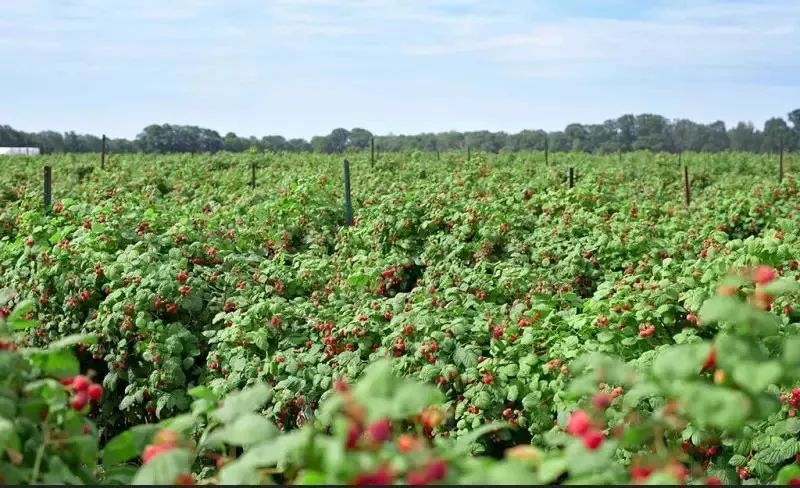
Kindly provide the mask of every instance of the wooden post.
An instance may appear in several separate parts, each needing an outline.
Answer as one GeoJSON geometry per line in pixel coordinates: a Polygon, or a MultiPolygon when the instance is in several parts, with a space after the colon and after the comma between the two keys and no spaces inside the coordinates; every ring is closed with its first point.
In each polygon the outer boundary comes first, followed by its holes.
{"type": "Polygon", "coordinates": [[[688,172],[688,166],[684,164],[683,170],[684,168],[684,197],[686,206],[689,206],[691,201],[690,194],[690,188],[688,172]]]}
{"type": "Polygon", "coordinates": [[[436,151],[437,161],[440,160],[440,151],[438,150],[436,151]]]}
{"type": "Polygon", "coordinates": [[[45,166],[43,174],[43,188],[44,196],[43,200],[45,213],[48,213],[52,206],[52,173],[51,166],[45,166]]]}
{"type": "Polygon", "coordinates": [[[470,161],[471,159],[471,150],[468,144],[466,145],[467,151],[467,161],[470,161]]]}
{"type": "Polygon", "coordinates": [[[618,151],[618,158],[620,164],[622,161],[622,151],[620,148],[618,151]]]}
{"type": "Polygon", "coordinates": [[[256,186],[256,162],[252,160],[251,165],[251,181],[250,185],[254,190],[256,186]]]}
{"type": "Polygon", "coordinates": [[[573,167],[569,167],[568,178],[568,188],[571,189],[574,187],[574,169],[573,167]]]}
{"type": "Polygon", "coordinates": [[[784,170],[784,139],[782,134],[780,139],[779,154],[779,182],[782,182],[784,170]]]}
{"type": "Polygon", "coordinates": [[[375,161],[375,150],[374,137],[375,136],[371,137],[370,145],[371,149],[371,158],[370,160],[373,165],[375,161]]]}
{"type": "Polygon", "coordinates": [[[104,169],[105,162],[106,156],[106,143],[107,139],[105,134],[103,134],[102,137],[102,147],[101,154],[100,169],[104,169]]]}
{"type": "Polygon", "coordinates": [[[345,208],[344,209],[344,220],[345,226],[352,226],[353,214],[351,198],[350,173],[350,163],[346,158],[343,163],[344,177],[345,208]]]}
{"type": "Polygon", "coordinates": [[[545,142],[545,147],[544,151],[545,153],[545,164],[548,165],[549,165],[549,141],[546,135],[545,142]]]}

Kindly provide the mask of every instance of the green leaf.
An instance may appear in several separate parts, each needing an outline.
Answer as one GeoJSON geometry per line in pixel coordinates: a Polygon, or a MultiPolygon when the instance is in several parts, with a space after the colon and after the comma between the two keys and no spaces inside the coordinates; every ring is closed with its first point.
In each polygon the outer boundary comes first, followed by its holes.
{"type": "Polygon", "coordinates": [[[223,423],[226,424],[233,422],[236,418],[244,414],[252,412],[260,408],[271,398],[272,392],[270,388],[264,384],[258,384],[253,386],[232,394],[225,399],[222,407],[213,412],[213,415],[223,423]]]}
{"type": "Polygon", "coordinates": [[[297,479],[293,482],[298,485],[323,485],[327,484],[327,482],[325,474],[319,471],[313,470],[304,470],[299,473],[297,479]]]}
{"type": "Polygon", "coordinates": [[[198,425],[198,418],[191,414],[184,414],[172,417],[168,417],[157,424],[160,429],[169,429],[186,434],[190,434],[193,429],[198,425]]]}
{"type": "Polygon", "coordinates": [[[784,467],[778,472],[776,480],[778,484],[783,485],[787,485],[791,479],[800,479],[800,465],[796,464],[791,464],[784,467]]]}
{"type": "Polygon", "coordinates": [[[112,466],[127,461],[140,455],[152,437],[158,431],[158,426],[153,424],[142,424],[134,427],[118,435],[109,441],[103,450],[102,455],[103,464],[107,466],[112,466]]]}
{"type": "Polygon", "coordinates": [[[261,415],[253,413],[247,413],[240,416],[224,427],[213,432],[208,438],[207,443],[213,446],[224,443],[230,445],[247,447],[274,438],[279,432],[277,428],[269,421],[261,415]]]}
{"type": "Polygon", "coordinates": [[[71,350],[67,349],[57,349],[59,350],[38,351],[31,353],[31,360],[34,365],[41,369],[44,375],[60,378],[78,375],[80,371],[79,362],[71,350]]]}
{"type": "Polygon", "coordinates": [[[601,343],[606,343],[612,341],[616,336],[617,335],[612,332],[608,331],[602,331],[597,334],[597,340],[601,343]]]}
{"type": "Polygon", "coordinates": [[[474,352],[471,348],[463,347],[459,347],[454,350],[453,356],[453,360],[456,365],[459,365],[465,368],[475,367],[478,363],[478,354],[474,352]]]}
{"type": "Polygon", "coordinates": [[[69,335],[51,343],[48,347],[48,349],[53,350],[63,349],[69,347],[79,344],[93,344],[97,342],[96,335],[90,334],[72,334],[74,335],[69,335]]]}
{"type": "Polygon", "coordinates": [[[711,349],[711,345],[707,343],[696,343],[692,344],[677,345],[665,349],[655,358],[653,365],[653,373],[662,380],[675,380],[699,376],[698,375],[711,349]]]}
{"type": "Polygon", "coordinates": [[[539,482],[543,484],[550,484],[567,471],[568,465],[567,459],[562,457],[549,459],[541,464],[538,471],[539,482]]]}
{"type": "Polygon", "coordinates": [[[777,446],[771,446],[757,452],[753,458],[754,460],[770,465],[774,465],[792,457],[794,457],[794,453],[785,452],[777,446]]]}
{"type": "Polygon", "coordinates": [[[197,386],[188,390],[187,393],[194,398],[207,400],[211,402],[216,402],[218,399],[211,389],[205,386],[197,386]]]}
{"type": "Polygon", "coordinates": [[[12,421],[3,417],[0,417],[0,452],[4,451],[7,448],[16,451],[20,451],[20,440],[16,432],[12,421]]]}
{"type": "Polygon", "coordinates": [[[129,465],[119,465],[111,467],[104,466],[104,471],[102,481],[104,485],[130,485],[132,480],[136,473],[137,469],[136,467],[129,465]]]}
{"type": "Polygon", "coordinates": [[[223,468],[219,473],[219,481],[220,485],[236,485],[238,486],[261,485],[262,481],[261,477],[256,466],[249,465],[237,460],[227,464],[223,468]]]}
{"type": "Polygon", "coordinates": [[[494,422],[489,424],[485,424],[471,431],[467,434],[458,438],[453,448],[448,450],[445,456],[445,460],[452,460],[471,453],[475,443],[486,434],[509,428],[507,423],[494,422]]]}
{"type": "Polygon", "coordinates": [[[747,305],[735,297],[729,296],[715,296],[705,301],[698,314],[701,322],[706,325],[721,321],[734,322],[745,319],[752,315],[752,309],[747,305]]]}
{"type": "Polygon", "coordinates": [[[18,322],[26,320],[24,318],[27,313],[33,309],[34,305],[34,300],[23,300],[18,304],[6,320],[10,323],[18,322]]]}
{"type": "Polygon", "coordinates": [[[507,400],[510,402],[515,402],[517,399],[519,395],[519,387],[515,384],[508,386],[507,396],[507,400]]]}
{"type": "Polygon", "coordinates": [[[169,451],[157,455],[139,469],[131,483],[134,485],[174,485],[178,477],[192,473],[190,463],[191,454],[188,450],[180,448],[176,448],[169,451]]]}
{"type": "Polygon", "coordinates": [[[794,280],[784,278],[775,280],[764,286],[762,291],[767,295],[776,296],[785,295],[800,290],[800,285],[794,280]]]}
{"type": "Polygon", "coordinates": [[[237,469],[236,466],[240,469],[244,467],[253,468],[270,467],[283,463],[287,456],[300,446],[306,434],[302,430],[297,430],[274,438],[250,448],[236,461],[231,463],[223,468],[220,473],[222,476],[221,480],[224,485],[224,472],[228,469],[237,469]]]}
{"type": "Polygon", "coordinates": [[[733,370],[732,375],[733,380],[742,388],[752,393],[759,393],[764,391],[768,386],[777,382],[782,374],[781,364],[776,361],[771,361],[759,363],[748,361],[742,361],[737,364],[733,370]]]}
{"type": "Polygon", "coordinates": [[[570,460],[569,465],[569,473],[571,477],[578,476],[583,476],[592,473],[599,473],[607,470],[611,461],[611,457],[616,449],[616,443],[610,440],[603,443],[596,451],[588,451],[579,440],[572,440],[567,446],[565,450],[566,457],[570,460]]]}
{"type": "Polygon", "coordinates": [[[423,384],[418,384],[415,382],[407,382],[398,388],[394,396],[394,414],[395,418],[405,418],[419,413],[429,406],[438,405],[444,401],[444,396],[437,388],[431,385],[423,384]]]}
{"type": "Polygon", "coordinates": [[[783,360],[786,365],[790,367],[800,367],[800,336],[791,336],[786,338],[783,347],[783,360]]]}
{"type": "Polygon", "coordinates": [[[688,412],[698,425],[705,427],[716,427],[721,429],[736,430],[741,429],[749,416],[752,408],[751,400],[742,392],[715,385],[710,385],[700,382],[691,384],[675,385],[681,392],[682,400],[688,412]]]}
{"type": "Polygon", "coordinates": [[[17,331],[34,328],[38,326],[38,322],[27,320],[16,320],[8,323],[8,329],[13,331],[17,331]]]}

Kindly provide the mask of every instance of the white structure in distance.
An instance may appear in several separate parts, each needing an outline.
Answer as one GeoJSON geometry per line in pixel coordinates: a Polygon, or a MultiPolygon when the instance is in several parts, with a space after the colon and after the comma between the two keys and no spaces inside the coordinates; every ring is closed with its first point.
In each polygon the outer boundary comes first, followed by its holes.
{"type": "Polygon", "coordinates": [[[0,147],[0,155],[5,155],[9,156],[16,155],[39,155],[41,150],[37,147],[0,147]]]}

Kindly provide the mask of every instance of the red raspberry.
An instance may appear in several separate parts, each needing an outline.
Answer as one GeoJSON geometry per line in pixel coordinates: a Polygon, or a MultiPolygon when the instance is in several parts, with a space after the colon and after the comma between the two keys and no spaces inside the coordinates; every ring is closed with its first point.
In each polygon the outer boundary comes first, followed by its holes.
{"type": "Polygon", "coordinates": [[[379,419],[368,426],[366,430],[366,435],[368,439],[375,443],[381,443],[389,439],[391,435],[391,422],[387,419],[379,419]]]}
{"type": "Polygon", "coordinates": [[[98,384],[92,384],[87,388],[87,393],[89,397],[92,401],[98,401],[102,398],[103,394],[103,387],[98,384]]]}
{"type": "Polygon", "coordinates": [[[91,385],[91,381],[87,377],[83,375],[76,375],[72,380],[71,387],[77,392],[82,392],[86,391],[89,386],[91,385]]]}
{"type": "Polygon", "coordinates": [[[89,400],[89,398],[86,392],[82,391],[83,392],[79,392],[70,399],[70,406],[76,411],[81,411],[85,407],[89,400]]]}
{"type": "Polygon", "coordinates": [[[582,435],[581,439],[585,447],[590,450],[595,450],[600,447],[604,440],[602,432],[595,430],[591,430],[582,435]]]}
{"type": "Polygon", "coordinates": [[[589,416],[586,412],[582,410],[573,412],[568,421],[566,429],[568,433],[574,436],[582,436],[589,430],[591,423],[589,416]]]}

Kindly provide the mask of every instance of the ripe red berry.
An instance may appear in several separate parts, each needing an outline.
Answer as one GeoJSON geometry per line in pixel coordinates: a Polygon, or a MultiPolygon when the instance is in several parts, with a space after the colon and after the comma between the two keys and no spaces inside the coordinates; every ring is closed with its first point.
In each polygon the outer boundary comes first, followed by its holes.
{"type": "Polygon", "coordinates": [[[142,459],[145,464],[149,463],[153,458],[161,454],[169,451],[173,449],[175,445],[165,444],[151,444],[146,446],[142,455],[142,459]]]}
{"type": "Polygon", "coordinates": [[[635,465],[631,466],[629,471],[632,481],[637,484],[643,484],[652,473],[653,472],[653,468],[635,465]]]}
{"type": "Polygon", "coordinates": [[[590,430],[582,435],[581,439],[585,447],[590,450],[594,450],[598,448],[603,442],[604,438],[602,432],[595,430],[590,430]]]}
{"type": "Polygon", "coordinates": [[[368,426],[366,430],[366,435],[369,440],[375,443],[382,443],[389,439],[391,435],[391,424],[389,419],[380,419],[375,421],[368,426]]]}
{"type": "Polygon", "coordinates": [[[738,477],[739,475],[740,480],[745,480],[749,479],[751,475],[750,471],[747,468],[741,467],[737,469],[738,477]]]}
{"type": "Polygon", "coordinates": [[[424,472],[419,472],[413,471],[415,472],[409,472],[407,476],[406,481],[409,486],[426,486],[431,482],[427,478],[424,472]]]}
{"type": "Polygon", "coordinates": [[[566,429],[568,433],[574,436],[581,436],[589,430],[591,423],[589,416],[586,412],[582,410],[573,412],[568,421],[566,429]]]}
{"type": "Polygon", "coordinates": [[[447,464],[441,460],[434,460],[426,466],[424,472],[428,480],[433,481],[441,481],[446,477],[448,468],[447,464]]]}
{"type": "Polygon", "coordinates": [[[710,476],[712,477],[707,478],[705,482],[706,486],[722,486],[723,484],[722,480],[719,478],[715,476],[710,476]]]}
{"type": "Polygon", "coordinates": [[[72,380],[72,388],[77,392],[82,392],[86,391],[89,386],[91,385],[91,381],[87,377],[83,375],[76,375],[72,380]]]}
{"type": "Polygon", "coordinates": [[[489,385],[493,383],[493,377],[491,374],[487,374],[482,377],[482,382],[487,385],[489,385]]]}
{"type": "Polygon", "coordinates": [[[89,400],[88,394],[84,391],[82,391],[75,394],[70,400],[70,406],[76,411],[81,411],[85,407],[89,400]]]}
{"type": "Polygon", "coordinates": [[[393,481],[393,474],[388,466],[382,466],[374,471],[360,474],[352,481],[352,485],[357,486],[382,485],[391,485],[393,481]]]}
{"type": "Polygon", "coordinates": [[[598,410],[605,410],[611,404],[612,398],[608,393],[601,392],[594,395],[592,399],[592,403],[594,407],[598,410]]]}
{"type": "Polygon", "coordinates": [[[166,312],[169,314],[173,314],[177,312],[177,306],[174,304],[168,304],[166,307],[166,312]]]}
{"type": "Polygon", "coordinates": [[[87,392],[88,395],[91,401],[98,401],[102,398],[103,394],[103,387],[98,384],[93,384],[88,387],[87,392]]]}
{"type": "Polygon", "coordinates": [[[346,436],[346,440],[345,444],[347,449],[354,449],[357,447],[358,441],[361,435],[361,428],[353,421],[348,428],[346,436]]]}
{"type": "Polygon", "coordinates": [[[753,278],[755,282],[761,285],[765,285],[774,280],[777,274],[774,269],[768,266],[761,265],[756,268],[753,274],[753,278]]]}
{"type": "Polygon", "coordinates": [[[714,368],[716,364],[716,350],[713,345],[703,365],[702,370],[708,370],[714,368]]]}

